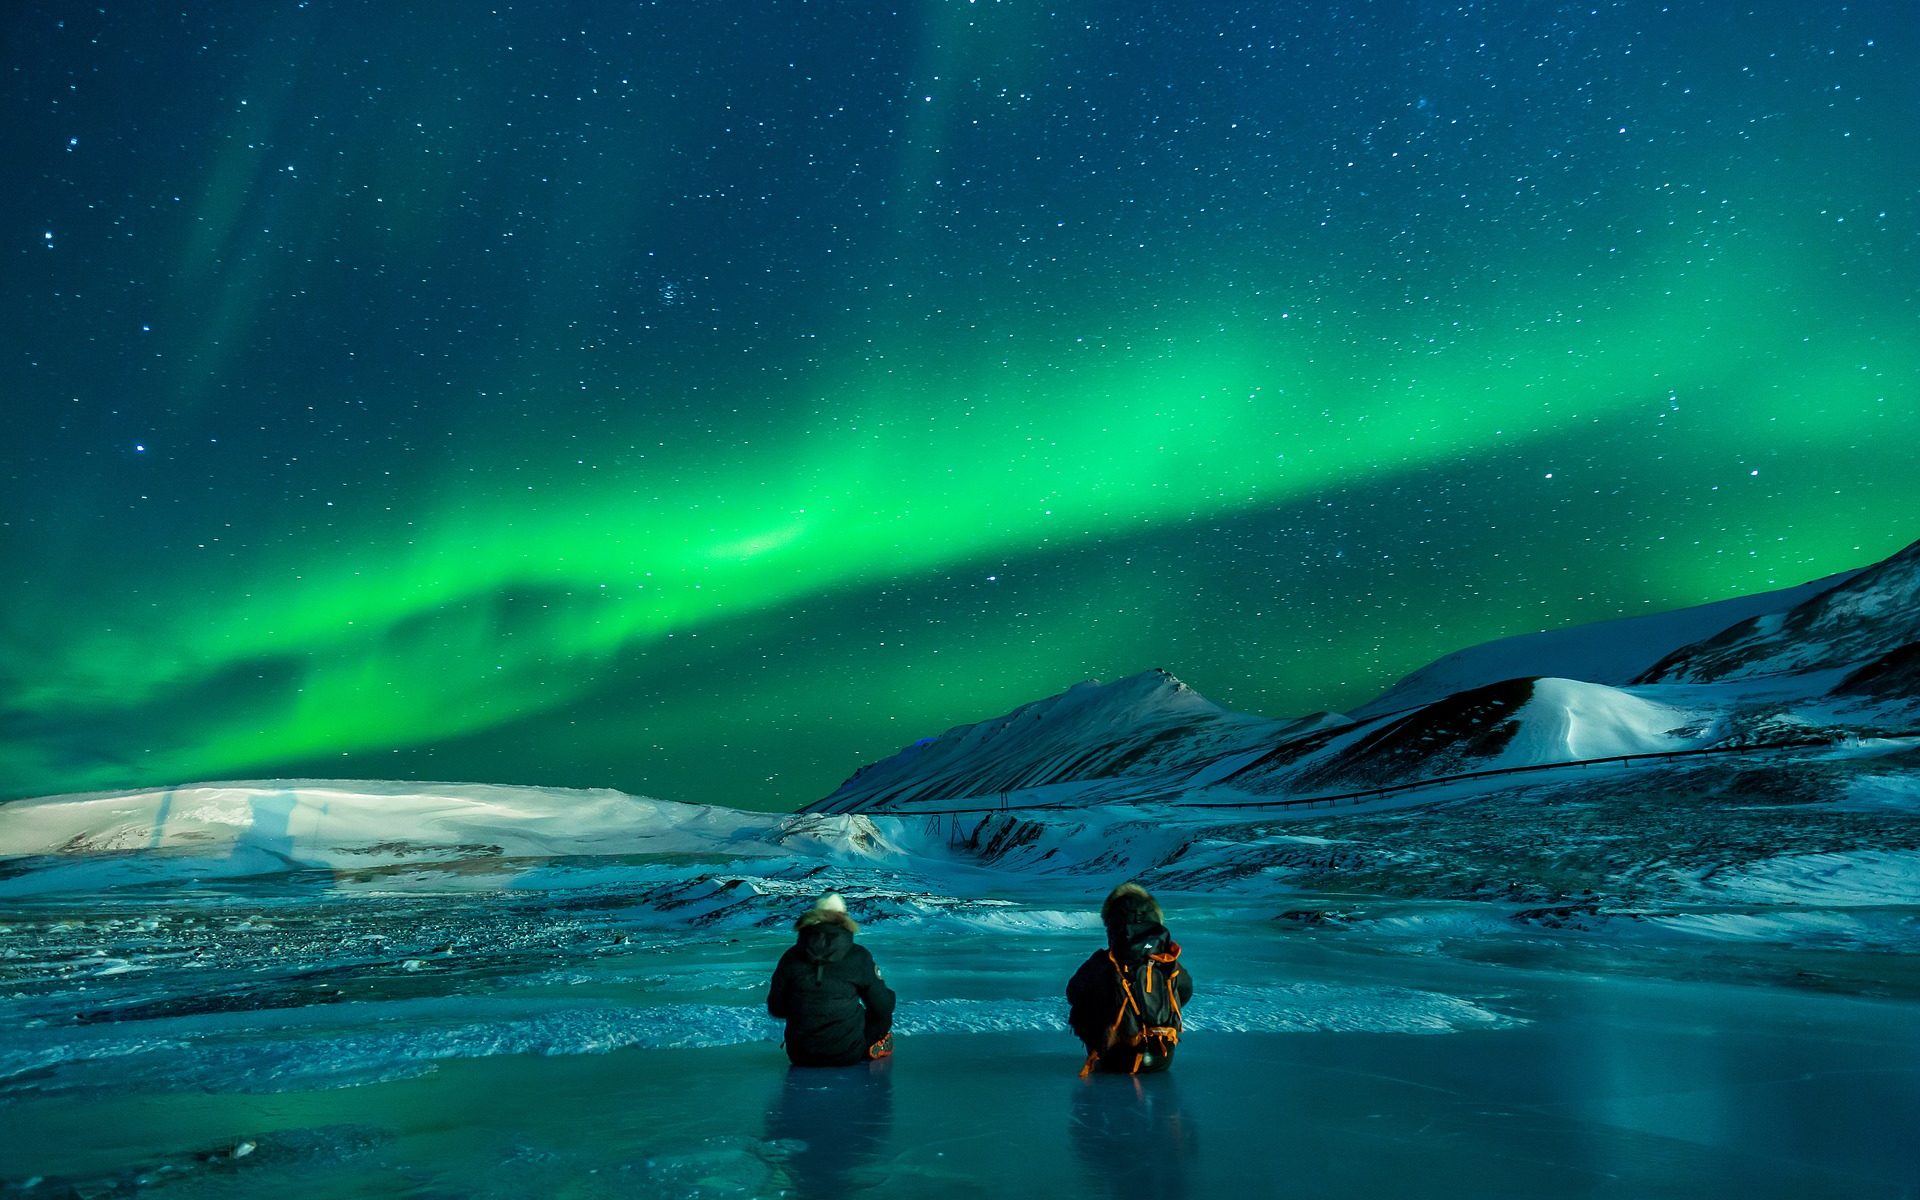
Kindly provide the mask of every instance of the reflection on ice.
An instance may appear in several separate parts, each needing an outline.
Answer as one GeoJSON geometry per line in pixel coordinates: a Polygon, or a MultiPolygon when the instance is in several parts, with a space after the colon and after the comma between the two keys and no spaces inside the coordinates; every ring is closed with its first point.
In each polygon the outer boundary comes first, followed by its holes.
{"type": "Polygon", "coordinates": [[[1192,1193],[1188,1184],[1199,1147],[1197,1121],[1183,1106],[1177,1073],[1138,1077],[1094,1075],[1071,1086],[1070,1140],[1076,1157],[1088,1176],[1102,1183],[1111,1200],[1136,1200],[1139,1196],[1183,1200],[1192,1193]]]}
{"type": "MultiPolygon", "coordinates": [[[[774,1197],[786,1191],[781,1163],[788,1148],[769,1145],[747,1136],[717,1136],[702,1140],[697,1146],[665,1148],[624,1165],[619,1174],[627,1191],[610,1190],[607,1194],[642,1195],[667,1200],[720,1200],[731,1197],[774,1197]]],[[[503,1189],[499,1195],[524,1194],[503,1189]]]]}
{"type": "Polygon", "coordinates": [[[1210,968],[1174,1073],[1149,1079],[1076,1079],[1080,1055],[1050,995],[1082,953],[1084,937],[933,936],[879,924],[870,931],[905,1002],[896,1057],[878,1069],[791,1071],[758,1004],[757,980],[787,940],[779,932],[632,949],[624,955],[582,958],[568,983],[544,969],[468,994],[0,1030],[11,1073],[0,1096],[15,1136],[0,1140],[0,1178],[102,1182],[170,1166],[168,1196],[206,1200],[298,1189],[302,1195],[661,1197],[889,1196],[965,1200],[984,1194],[1043,1197],[1422,1194],[1447,1199],[1492,1195],[1901,1196],[1904,1130],[1920,1121],[1920,1032],[1909,1005],[1768,989],[1565,974],[1372,952],[1189,914],[1182,942],[1210,968]],[[294,1160],[274,1149],[289,1137],[349,1124],[378,1135],[294,1160]],[[247,1140],[259,1151],[221,1164],[218,1154],[247,1140]]]}
{"type": "Polygon", "coordinates": [[[873,1169],[888,1144],[893,1122],[892,1059],[844,1068],[788,1068],[767,1115],[765,1136],[768,1145],[780,1148],[797,1196],[825,1200],[857,1193],[879,1180],[873,1169]]]}

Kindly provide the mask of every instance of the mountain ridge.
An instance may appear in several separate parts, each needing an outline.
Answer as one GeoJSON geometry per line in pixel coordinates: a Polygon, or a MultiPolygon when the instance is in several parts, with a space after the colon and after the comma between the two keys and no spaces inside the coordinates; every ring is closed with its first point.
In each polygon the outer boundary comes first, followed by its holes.
{"type": "Polygon", "coordinates": [[[1688,608],[1489,642],[1455,652],[1406,676],[1352,715],[1324,713],[1289,721],[1227,711],[1159,668],[1106,684],[1088,681],[984,721],[955,727],[858,770],[834,792],[801,812],[909,811],[928,802],[1070,806],[1161,800],[1199,792],[1266,797],[1346,792],[1521,767],[1788,742],[1838,742],[1883,733],[1909,717],[1916,681],[1906,648],[1920,639],[1920,542],[1880,562],[1792,587],[1688,608]],[[1564,665],[1584,665],[1586,678],[1551,670],[1564,665]]]}
{"type": "Polygon", "coordinates": [[[1919,540],[1881,562],[1872,565],[1778,613],[1754,615],[1708,637],[1674,650],[1642,674],[1636,682],[1709,682],[1792,674],[1855,664],[1885,655],[1920,638],[1920,544],[1919,540]]]}

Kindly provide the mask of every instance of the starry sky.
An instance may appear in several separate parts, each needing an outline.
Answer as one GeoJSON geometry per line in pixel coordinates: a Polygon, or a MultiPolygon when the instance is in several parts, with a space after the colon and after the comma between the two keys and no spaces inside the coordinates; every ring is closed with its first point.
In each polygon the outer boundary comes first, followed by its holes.
{"type": "Polygon", "coordinates": [[[472,5],[256,0],[171,5],[19,1],[0,17],[7,185],[0,187],[0,796],[292,775],[597,786],[762,809],[794,807],[904,744],[1092,678],[1163,666],[1224,705],[1279,717],[1358,704],[1434,656],[1484,639],[1787,586],[1880,558],[1920,536],[1919,46],[1910,2],[1276,2],[696,0],[472,5]]]}

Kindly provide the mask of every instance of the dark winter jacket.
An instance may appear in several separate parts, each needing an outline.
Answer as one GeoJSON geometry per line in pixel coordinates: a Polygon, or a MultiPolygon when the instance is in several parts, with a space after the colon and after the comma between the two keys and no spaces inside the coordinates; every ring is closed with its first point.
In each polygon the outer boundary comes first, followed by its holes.
{"type": "Polygon", "coordinates": [[[1093,1069],[1104,1072],[1157,1071],[1170,1067],[1174,1047],[1155,1038],[1136,1046],[1136,1036],[1143,1027],[1178,1027],[1179,1013],[1192,998],[1192,977],[1179,961],[1180,950],[1161,921],[1160,908],[1144,890],[1125,884],[1110,896],[1102,911],[1109,946],[1091,955],[1068,982],[1069,1024],[1096,1060],[1093,1069]],[[1145,1021],[1125,1002],[1128,988],[1145,1021]]]}
{"type": "Polygon", "coordinates": [[[843,913],[813,910],[796,922],[797,942],[785,952],[774,970],[767,1001],[768,1013],[786,1021],[786,1050],[792,1063],[803,1066],[840,1066],[866,1061],[869,1048],[890,1033],[895,996],[878,971],[868,950],[853,941],[858,926],[843,913]]]}

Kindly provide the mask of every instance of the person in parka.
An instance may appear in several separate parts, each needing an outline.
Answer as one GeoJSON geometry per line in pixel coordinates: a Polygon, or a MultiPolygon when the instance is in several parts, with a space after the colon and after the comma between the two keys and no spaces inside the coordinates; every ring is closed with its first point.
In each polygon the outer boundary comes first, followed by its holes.
{"type": "Polygon", "coordinates": [[[829,893],[796,921],[796,944],[785,951],[774,970],[767,1000],[768,1014],[786,1021],[785,1049],[795,1066],[847,1066],[891,1054],[891,1021],[896,996],[882,977],[867,949],[853,942],[858,928],[840,895],[829,893]]]}
{"type": "Polygon", "coordinates": [[[1089,1051],[1082,1075],[1094,1072],[1134,1074],[1167,1070],[1182,1029],[1182,1011],[1193,995],[1192,977],[1180,963],[1180,948],[1164,925],[1161,908],[1145,889],[1132,882],[1115,887],[1101,907],[1108,945],[1084,962],[1068,983],[1069,1025],[1089,1051]]]}

